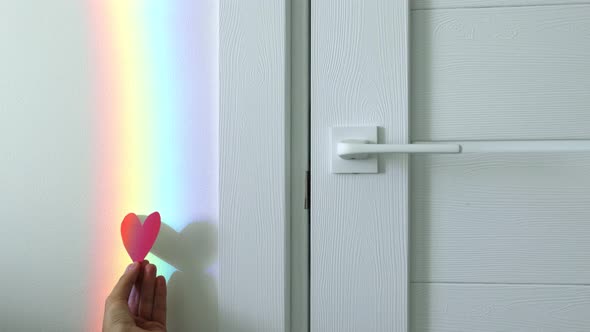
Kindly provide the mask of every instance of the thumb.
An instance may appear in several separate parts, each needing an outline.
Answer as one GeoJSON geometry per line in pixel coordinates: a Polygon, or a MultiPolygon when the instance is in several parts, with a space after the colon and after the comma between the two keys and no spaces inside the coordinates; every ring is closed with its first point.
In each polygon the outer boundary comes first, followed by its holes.
{"type": "Polygon", "coordinates": [[[129,298],[132,289],[139,275],[140,270],[139,268],[141,263],[135,262],[133,264],[129,265],[124,274],[122,275],[109,296],[112,300],[119,301],[123,301],[127,302],[129,298]]]}

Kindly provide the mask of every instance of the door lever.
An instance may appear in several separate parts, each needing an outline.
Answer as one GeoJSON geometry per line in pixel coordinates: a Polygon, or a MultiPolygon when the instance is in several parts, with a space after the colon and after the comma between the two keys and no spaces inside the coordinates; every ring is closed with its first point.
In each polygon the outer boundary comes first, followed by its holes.
{"type": "Polygon", "coordinates": [[[332,173],[378,173],[378,160],[376,155],[386,153],[417,154],[502,153],[557,153],[590,152],[590,140],[523,140],[501,141],[491,141],[431,142],[415,142],[411,144],[378,144],[378,127],[332,127],[332,173]]]}
{"type": "Polygon", "coordinates": [[[369,154],[390,153],[406,153],[417,154],[421,153],[438,154],[444,154],[461,153],[461,145],[457,144],[438,144],[434,143],[404,144],[370,144],[371,141],[359,139],[347,139],[338,143],[337,148],[337,154],[343,159],[350,160],[365,159],[369,158],[369,154]]]}
{"type": "Polygon", "coordinates": [[[402,153],[417,154],[421,153],[434,154],[471,153],[549,153],[582,152],[590,152],[590,140],[548,140],[526,141],[476,141],[454,142],[437,143],[427,142],[417,142],[413,144],[371,144],[369,140],[353,139],[339,141],[337,148],[337,154],[343,159],[349,160],[368,159],[370,154],[391,153],[402,153]]]}

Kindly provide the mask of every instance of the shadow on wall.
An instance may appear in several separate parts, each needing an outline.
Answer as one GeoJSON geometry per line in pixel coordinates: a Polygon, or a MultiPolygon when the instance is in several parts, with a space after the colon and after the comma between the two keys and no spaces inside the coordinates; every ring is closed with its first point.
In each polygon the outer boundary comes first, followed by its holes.
{"type": "Polygon", "coordinates": [[[168,330],[173,331],[195,331],[212,332],[218,330],[218,322],[217,311],[218,305],[216,280],[207,271],[208,267],[217,261],[217,225],[208,222],[200,221],[189,224],[179,233],[166,224],[162,223],[159,236],[152,250],[153,253],[177,269],[168,282],[168,330]]]}

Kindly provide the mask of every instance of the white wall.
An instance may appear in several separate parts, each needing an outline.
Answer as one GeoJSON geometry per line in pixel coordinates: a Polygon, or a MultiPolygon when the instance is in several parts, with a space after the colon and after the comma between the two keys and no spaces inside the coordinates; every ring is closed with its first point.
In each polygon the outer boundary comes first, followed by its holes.
{"type": "MultiPolygon", "coordinates": [[[[96,263],[115,267],[103,272],[109,281],[117,277],[119,256],[111,257],[112,252],[121,254],[122,243],[105,243],[105,250],[97,249],[97,222],[111,223],[112,238],[118,238],[118,220],[96,221],[97,202],[96,191],[97,155],[95,138],[96,120],[100,121],[100,107],[97,103],[96,52],[108,46],[97,42],[92,20],[96,19],[89,1],[45,0],[0,1],[0,214],[0,252],[3,256],[0,277],[0,331],[79,331],[98,330],[94,312],[88,312],[101,298],[92,298],[96,293],[96,263]]],[[[167,226],[162,234],[167,240],[158,244],[158,249],[165,260],[179,268],[188,260],[207,273],[182,273],[176,275],[176,286],[172,287],[168,305],[176,310],[169,317],[170,325],[180,330],[199,328],[203,331],[216,330],[216,267],[217,163],[214,158],[206,163],[192,158],[191,163],[201,165],[191,183],[193,196],[186,197],[187,204],[199,205],[199,197],[214,197],[202,214],[210,216],[207,225],[198,223],[183,226],[185,231],[176,234],[167,226]],[[189,241],[182,248],[190,251],[173,250],[174,240],[183,239],[189,241]],[[199,184],[198,180],[209,176],[210,181],[199,184]]],[[[184,22],[187,34],[176,36],[175,42],[186,46],[187,52],[179,54],[180,71],[201,76],[202,88],[190,78],[184,87],[197,101],[187,104],[184,113],[202,112],[211,125],[215,125],[217,108],[217,26],[203,30],[198,29],[205,22],[196,20],[184,22]],[[183,63],[193,63],[192,68],[182,68],[183,63]],[[190,43],[203,43],[201,48],[190,43]]],[[[190,157],[203,151],[199,145],[190,141],[207,131],[206,154],[216,153],[217,128],[198,122],[188,138],[183,152],[190,157]]],[[[217,0],[194,2],[188,1],[173,1],[169,6],[186,6],[188,18],[202,15],[217,25],[217,0]]],[[[202,215],[194,215],[195,220],[202,220],[202,215]]]]}
{"type": "Polygon", "coordinates": [[[3,267],[0,279],[2,298],[0,305],[0,331],[82,331],[87,299],[85,295],[89,289],[89,265],[91,204],[89,197],[92,179],[90,175],[92,151],[88,127],[92,114],[86,110],[91,109],[91,86],[87,39],[89,33],[82,3],[67,1],[38,2],[34,1],[1,1],[0,7],[0,210],[2,214],[0,250],[3,256],[3,267]]]}

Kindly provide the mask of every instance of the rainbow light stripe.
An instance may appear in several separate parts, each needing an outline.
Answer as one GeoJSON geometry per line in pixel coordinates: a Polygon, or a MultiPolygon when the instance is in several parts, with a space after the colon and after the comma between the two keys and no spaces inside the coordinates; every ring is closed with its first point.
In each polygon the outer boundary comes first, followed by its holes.
{"type": "MultiPolygon", "coordinates": [[[[218,215],[218,117],[218,0],[191,1],[131,0],[88,0],[92,21],[94,55],[96,77],[95,146],[96,202],[95,239],[92,250],[92,288],[89,295],[88,331],[100,331],[104,300],[124,269],[131,261],[122,244],[120,233],[120,222],[129,211],[145,216],[156,210],[162,214],[162,223],[180,232],[189,224],[195,222],[217,223],[218,215]]],[[[157,265],[159,273],[168,279],[176,269],[151,253],[146,258],[157,265]]],[[[217,276],[216,266],[210,269],[213,275],[217,276]]]]}

